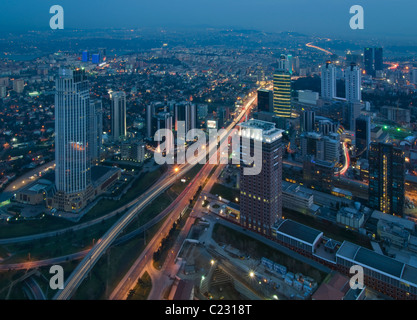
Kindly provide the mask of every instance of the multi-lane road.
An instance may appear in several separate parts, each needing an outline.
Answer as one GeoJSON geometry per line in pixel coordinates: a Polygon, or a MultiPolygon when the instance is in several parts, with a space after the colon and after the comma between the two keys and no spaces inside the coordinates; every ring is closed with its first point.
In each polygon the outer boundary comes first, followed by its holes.
{"type": "MultiPolygon", "coordinates": [[[[180,177],[190,170],[195,165],[187,163],[179,166],[179,172],[174,172],[163,181],[160,181],[152,187],[139,198],[137,203],[114,224],[91,250],[75,269],[67,280],[63,289],[57,292],[53,299],[70,299],[79,286],[97,262],[128,224],[149,204],[167,189],[180,177]]],[[[239,123],[250,107],[256,99],[256,94],[246,104],[240,113],[227,129],[220,137],[221,141],[225,137],[236,124],[239,123]]],[[[208,152],[210,153],[212,148],[217,148],[217,145],[210,145],[208,152]]],[[[198,155],[202,157],[206,155],[198,155]]]]}
{"type": "MultiPolygon", "coordinates": [[[[172,211],[162,227],[158,231],[121,281],[109,297],[112,300],[119,300],[126,299],[129,292],[135,285],[137,280],[142,274],[146,270],[150,273],[153,285],[152,290],[148,299],[160,299],[166,287],[170,277],[176,273],[175,258],[193,223],[195,218],[192,212],[176,241],[173,247],[170,251],[160,271],[156,271],[152,265],[153,259],[153,253],[158,249],[159,245],[168,232],[173,222],[188,205],[188,199],[194,196],[203,180],[207,178],[212,170],[214,165],[209,163],[217,163],[216,158],[219,152],[213,154],[209,160],[200,171],[198,175],[190,184],[186,193],[177,198],[178,202],[176,209],[172,211]]],[[[223,147],[227,147],[229,136],[233,133],[232,129],[240,122],[244,120],[244,116],[248,113],[256,100],[256,96],[248,100],[235,120],[226,128],[226,130],[220,137],[220,146],[217,150],[224,150],[223,147]]],[[[207,183],[202,192],[210,190],[213,182],[225,165],[220,164],[217,168],[212,177],[207,183]]],[[[211,145],[208,151],[213,149],[218,147],[215,145],[211,145]]],[[[200,201],[196,201],[195,207],[201,205],[200,201]]]]}

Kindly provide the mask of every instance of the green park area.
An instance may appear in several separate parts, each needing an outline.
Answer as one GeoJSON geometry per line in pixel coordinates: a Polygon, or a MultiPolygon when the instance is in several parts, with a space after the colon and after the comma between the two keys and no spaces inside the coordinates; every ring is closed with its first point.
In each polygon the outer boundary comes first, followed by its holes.
{"type": "Polygon", "coordinates": [[[232,202],[236,202],[236,198],[239,199],[240,197],[240,191],[237,189],[232,188],[222,185],[223,184],[214,183],[212,188],[210,192],[213,195],[217,195],[222,197],[223,198],[232,202]]]}
{"type": "Polygon", "coordinates": [[[0,224],[0,239],[24,236],[52,231],[66,228],[101,217],[123,206],[136,198],[151,187],[162,175],[166,169],[162,167],[154,171],[140,174],[140,176],[136,178],[131,187],[120,200],[102,199],[92,208],[89,211],[80,221],[75,223],[58,217],[46,215],[43,218],[34,220],[26,220],[22,219],[9,223],[4,222],[0,224]]]}
{"type": "Polygon", "coordinates": [[[135,287],[129,293],[127,300],[146,300],[152,288],[152,283],[150,275],[145,270],[145,273],[139,278],[137,283],[135,287]]]}

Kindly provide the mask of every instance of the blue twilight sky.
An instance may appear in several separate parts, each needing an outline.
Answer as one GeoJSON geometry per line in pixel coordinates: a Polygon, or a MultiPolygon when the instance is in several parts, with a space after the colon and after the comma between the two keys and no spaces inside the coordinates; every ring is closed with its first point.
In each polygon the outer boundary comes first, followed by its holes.
{"type": "Polygon", "coordinates": [[[53,5],[60,5],[64,8],[65,18],[65,28],[101,28],[112,27],[116,28],[165,27],[169,28],[202,26],[243,28],[267,31],[294,31],[309,34],[351,36],[398,36],[417,37],[417,0],[411,0],[225,0],[86,0],[1,0],[0,19],[0,31],[20,31],[49,28],[49,8],[53,5]],[[365,30],[357,31],[351,30],[349,26],[350,15],[349,10],[352,5],[362,5],[365,12],[365,30]]]}

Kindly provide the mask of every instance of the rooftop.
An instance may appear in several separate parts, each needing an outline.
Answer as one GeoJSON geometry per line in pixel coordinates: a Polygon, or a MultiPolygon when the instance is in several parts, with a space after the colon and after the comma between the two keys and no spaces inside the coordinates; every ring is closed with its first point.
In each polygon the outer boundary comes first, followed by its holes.
{"type": "Polygon", "coordinates": [[[287,235],[309,244],[312,245],[315,243],[319,236],[324,235],[321,231],[314,229],[299,223],[289,219],[285,219],[278,227],[277,232],[287,235]]]}
{"type": "Polygon", "coordinates": [[[417,269],[411,266],[394,259],[346,241],[345,240],[337,252],[336,255],[342,258],[346,258],[366,267],[379,271],[396,278],[408,282],[417,286],[417,269]]]}

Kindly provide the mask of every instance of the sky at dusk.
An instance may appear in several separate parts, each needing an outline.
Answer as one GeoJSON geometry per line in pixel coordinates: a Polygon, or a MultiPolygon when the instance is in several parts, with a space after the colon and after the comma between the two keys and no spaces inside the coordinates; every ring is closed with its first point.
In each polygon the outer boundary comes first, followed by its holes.
{"type": "Polygon", "coordinates": [[[411,0],[258,0],[153,0],[149,1],[137,0],[119,0],[115,1],[101,0],[2,0],[2,7],[0,13],[0,31],[11,31],[40,30],[49,28],[49,21],[52,16],[49,12],[49,8],[53,5],[60,5],[64,8],[65,28],[126,28],[159,27],[173,28],[178,27],[211,27],[252,29],[272,32],[293,31],[311,35],[372,36],[417,36],[417,26],[415,17],[417,10],[417,0],[411,0]],[[365,30],[351,30],[349,26],[350,15],[349,10],[352,5],[362,5],[365,12],[365,30]]]}

